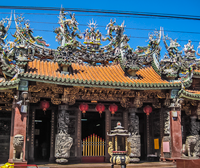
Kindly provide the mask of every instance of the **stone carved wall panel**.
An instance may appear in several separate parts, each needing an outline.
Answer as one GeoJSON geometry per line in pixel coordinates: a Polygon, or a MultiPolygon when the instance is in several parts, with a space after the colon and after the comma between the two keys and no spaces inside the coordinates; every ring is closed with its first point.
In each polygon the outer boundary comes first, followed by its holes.
{"type": "Polygon", "coordinates": [[[22,161],[23,159],[23,150],[24,140],[24,136],[19,134],[18,134],[14,136],[13,145],[14,149],[13,156],[13,160],[17,161],[15,160],[22,161]]]}

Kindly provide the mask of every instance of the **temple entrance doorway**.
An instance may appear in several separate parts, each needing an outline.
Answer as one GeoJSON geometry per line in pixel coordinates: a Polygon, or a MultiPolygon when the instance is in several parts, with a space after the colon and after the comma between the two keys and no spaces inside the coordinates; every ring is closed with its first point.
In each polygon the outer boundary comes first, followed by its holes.
{"type": "Polygon", "coordinates": [[[86,114],[82,114],[82,120],[81,118],[82,124],[82,162],[88,163],[89,162],[97,163],[100,162],[104,162],[105,148],[105,113],[102,113],[101,115],[97,112],[87,112],[86,114]]]}
{"type": "Polygon", "coordinates": [[[50,123],[51,117],[51,111],[49,110],[45,111],[45,112],[42,110],[37,109],[39,110],[36,110],[35,119],[35,130],[34,143],[35,141],[34,150],[34,155],[35,161],[48,161],[50,156],[50,135],[51,121],[50,123]]]}
{"type": "Polygon", "coordinates": [[[140,160],[142,161],[146,161],[147,159],[147,142],[146,138],[147,140],[147,136],[146,133],[147,135],[146,128],[146,114],[142,113],[137,113],[137,114],[139,117],[139,134],[141,138],[140,137],[141,146],[141,150],[140,148],[141,152],[141,155],[140,160]]]}

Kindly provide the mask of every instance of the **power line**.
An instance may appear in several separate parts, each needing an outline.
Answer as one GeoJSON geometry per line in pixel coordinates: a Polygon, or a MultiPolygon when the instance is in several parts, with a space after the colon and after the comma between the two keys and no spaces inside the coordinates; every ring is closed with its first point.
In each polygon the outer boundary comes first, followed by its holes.
{"type": "MultiPolygon", "coordinates": [[[[47,32],[53,33],[53,30],[44,30],[38,29],[34,29],[34,31],[38,31],[47,32]]],[[[144,39],[148,39],[148,37],[134,36],[127,36],[130,38],[137,38],[144,39]]],[[[200,41],[192,40],[190,40],[194,43],[199,43],[200,41]]],[[[188,40],[183,40],[179,39],[179,40],[177,38],[177,41],[182,41],[185,42],[183,41],[188,42],[188,40]]],[[[102,34],[105,36],[106,36],[108,35],[102,34]]],[[[9,28],[12,29],[16,29],[14,28],[9,28]]]]}
{"type": "MultiPolygon", "coordinates": [[[[120,15],[140,16],[158,17],[163,18],[176,19],[193,20],[200,20],[200,16],[190,15],[186,15],[172,14],[156,13],[144,12],[128,11],[124,11],[108,10],[96,9],[92,9],[74,8],[62,8],[66,11],[80,12],[93,13],[115,14],[120,15]]],[[[19,6],[0,6],[1,9],[14,9],[31,10],[35,10],[52,11],[60,11],[60,8],[56,7],[43,7],[19,6]]]]}
{"type": "MultiPolygon", "coordinates": [[[[195,34],[200,34],[200,32],[194,32],[186,31],[182,31],[168,30],[164,30],[164,32],[171,32],[180,33],[195,34]]],[[[135,30],[150,31],[155,31],[155,29],[150,29],[140,28],[136,28],[126,27],[125,29],[135,30]]],[[[51,24],[58,25],[58,23],[52,22],[44,22],[32,21],[28,21],[31,23],[47,24],[51,24]]],[[[88,25],[86,24],[79,24],[79,26],[88,27],[88,25]]],[[[99,25],[97,26],[100,27],[105,27],[107,26],[99,25]]],[[[14,21],[13,19],[12,21],[14,21]]]]}

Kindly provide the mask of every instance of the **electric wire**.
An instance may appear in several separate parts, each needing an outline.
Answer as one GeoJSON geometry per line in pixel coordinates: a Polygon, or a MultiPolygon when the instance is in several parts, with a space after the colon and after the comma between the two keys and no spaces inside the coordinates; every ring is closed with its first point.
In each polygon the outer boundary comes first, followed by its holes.
{"type": "MultiPolygon", "coordinates": [[[[72,8],[62,8],[66,11],[80,12],[93,13],[108,14],[123,15],[125,15],[121,17],[134,16],[145,17],[143,16],[150,17],[158,17],[171,19],[175,18],[176,19],[183,19],[196,20],[200,20],[200,16],[190,15],[169,14],[157,13],[144,12],[126,11],[102,10],[94,9],[90,9],[72,8]]],[[[51,7],[40,7],[20,6],[0,6],[1,9],[16,9],[31,10],[56,11],[60,11],[61,8],[51,7]]],[[[200,32],[195,32],[179,31],[169,30],[165,30],[165,32],[187,33],[192,34],[200,34],[200,32]]],[[[151,31],[155,31],[155,29],[151,29],[135,28],[130,28],[126,27],[126,29],[138,30],[151,31]]],[[[42,15],[57,15],[59,14],[47,13],[27,13],[25,14],[30,14],[37,15],[35,14],[42,15]]],[[[57,24],[59,23],[48,22],[44,22],[28,21],[33,23],[48,24],[57,24]]],[[[53,32],[52,30],[48,30],[34,29],[34,31],[40,31],[49,32],[53,32]]],[[[142,38],[147,39],[147,37],[142,37],[132,36],[128,36],[131,38],[142,38]]],[[[87,15],[77,14],[75,15],[86,16],[90,16],[92,15],[87,15]]],[[[89,25],[83,24],[78,24],[81,26],[87,26],[89,25]]],[[[112,17],[109,15],[96,15],[99,16],[106,16],[112,17]]],[[[187,40],[176,40],[179,41],[189,41],[187,40]]],[[[98,27],[106,27],[104,26],[98,25],[98,27]]],[[[194,42],[198,42],[199,41],[191,40],[194,42]]],[[[0,12],[3,13],[7,13],[5,12],[0,12]]],[[[22,14],[20,13],[15,13],[18,14],[22,14]]],[[[15,28],[10,28],[13,29],[15,28]]]]}
{"type": "MultiPolygon", "coordinates": [[[[133,36],[127,36],[130,38],[136,38],[143,39],[147,39],[150,37],[133,36]]],[[[53,33],[53,30],[44,30],[38,29],[34,29],[34,31],[39,31],[46,32],[53,33]]],[[[188,41],[188,40],[177,39],[177,41],[189,42],[188,41]]],[[[194,43],[199,43],[200,41],[192,40],[190,40],[194,43]]],[[[102,35],[107,36],[106,34],[102,34],[102,35]]],[[[12,29],[16,29],[14,28],[9,28],[12,29]]]]}
{"type": "MultiPolygon", "coordinates": [[[[80,12],[93,13],[110,14],[124,15],[135,16],[143,16],[156,17],[165,18],[176,19],[193,20],[200,20],[200,16],[190,15],[171,14],[159,13],[145,12],[127,11],[108,10],[96,9],[92,9],[74,8],[62,8],[66,11],[80,12]]],[[[61,8],[55,7],[40,7],[32,6],[34,7],[28,6],[0,6],[0,9],[16,9],[31,10],[35,10],[52,11],[60,11],[61,8]]]]}
{"type": "MultiPolygon", "coordinates": [[[[194,32],[186,31],[182,31],[168,30],[164,30],[164,32],[171,32],[180,33],[195,34],[200,34],[200,32],[194,32]]],[[[155,31],[155,29],[149,29],[139,28],[127,27],[124,29],[135,30],[150,31],[155,31]]],[[[44,22],[32,21],[28,21],[31,23],[47,24],[59,25],[57,24],[59,23],[53,22],[44,22]]],[[[88,25],[86,24],[79,24],[79,26],[88,27],[88,25]]],[[[100,27],[105,27],[107,26],[99,25],[97,26],[100,27]]],[[[12,21],[14,21],[13,19],[12,21]]]]}

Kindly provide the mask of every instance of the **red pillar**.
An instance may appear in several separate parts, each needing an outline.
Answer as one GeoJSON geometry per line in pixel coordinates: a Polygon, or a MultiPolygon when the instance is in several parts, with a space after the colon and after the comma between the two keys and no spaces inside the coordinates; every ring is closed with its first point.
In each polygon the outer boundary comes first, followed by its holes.
{"type": "Polygon", "coordinates": [[[181,111],[178,111],[176,110],[174,111],[176,115],[176,111],[177,112],[177,118],[175,117],[173,117],[173,111],[170,111],[170,119],[171,135],[171,158],[180,158],[181,156],[182,143],[182,139],[181,122],[181,111]]]}
{"type": "Polygon", "coordinates": [[[21,114],[20,109],[13,101],[13,107],[14,107],[12,111],[11,129],[10,143],[10,147],[9,158],[8,162],[13,163],[25,162],[26,164],[25,158],[25,154],[26,138],[26,126],[27,118],[27,114],[22,113],[21,114]],[[18,134],[22,135],[24,136],[23,153],[23,160],[21,161],[17,161],[13,160],[13,154],[14,150],[13,146],[13,142],[15,135],[17,135],[18,134]]]}

